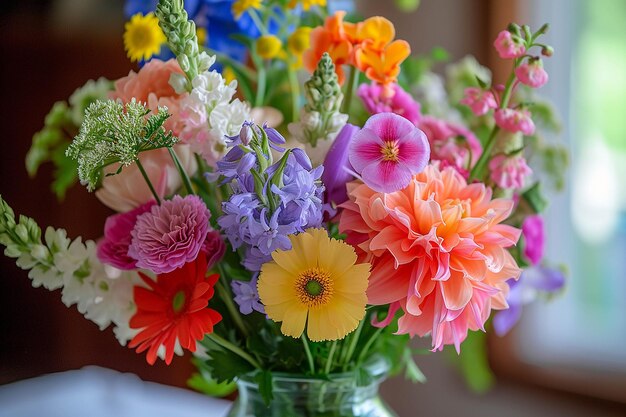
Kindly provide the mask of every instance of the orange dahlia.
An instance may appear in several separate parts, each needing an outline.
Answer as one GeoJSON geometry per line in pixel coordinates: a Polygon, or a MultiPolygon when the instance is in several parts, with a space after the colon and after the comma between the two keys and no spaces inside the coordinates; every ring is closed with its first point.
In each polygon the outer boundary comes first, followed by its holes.
{"type": "Polygon", "coordinates": [[[134,286],[134,300],[138,310],[130,320],[130,327],[134,329],[143,329],[130,341],[129,348],[137,348],[138,354],[148,349],[147,360],[151,365],[155,363],[159,348],[163,346],[165,350],[165,362],[171,364],[177,342],[180,346],[193,352],[196,350],[196,342],[203,338],[205,334],[212,333],[214,325],[220,322],[222,317],[218,312],[207,307],[209,300],[214,296],[214,286],[219,278],[217,274],[206,276],[207,266],[206,257],[201,255],[195,260],[171,272],[158,275],[156,281],[139,271],[139,275],[149,288],[134,286]]]}
{"type": "Polygon", "coordinates": [[[454,344],[458,351],[469,330],[483,329],[492,309],[507,309],[508,278],[519,278],[520,269],[506,248],[515,245],[521,230],[501,223],[509,216],[514,204],[511,199],[492,199],[492,190],[479,183],[470,184],[452,167],[441,170],[435,165],[428,165],[425,170],[414,176],[406,188],[392,193],[376,192],[360,182],[350,183],[348,189],[350,200],[342,205],[340,231],[347,234],[347,241],[357,247],[362,261],[369,261],[372,265],[367,294],[369,304],[389,306],[389,313],[382,325],[388,325],[397,310],[402,309],[403,313],[398,322],[398,333],[423,336],[431,333],[433,349],[442,349],[445,344],[454,344]]]}

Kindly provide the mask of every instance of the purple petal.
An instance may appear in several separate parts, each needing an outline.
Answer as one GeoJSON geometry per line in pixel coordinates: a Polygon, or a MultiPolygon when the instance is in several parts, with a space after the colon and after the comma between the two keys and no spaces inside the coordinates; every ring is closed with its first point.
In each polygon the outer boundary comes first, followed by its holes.
{"type": "Polygon", "coordinates": [[[521,316],[522,309],[521,305],[517,304],[512,304],[508,309],[500,311],[494,316],[493,320],[493,324],[495,332],[500,336],[505,335],[519,320],[521,316]]]}
{"type": "Polygon", "coordinates": [[[312,169],[312,165],[310,160],[305,151],[299,148],[295,148],[293,149],[292,150],[292,154],[300,165],[307,170],[311,170],[312,169]]]}
{"type": "Polygon", "coordinates": [[[267,135],[270,142],[278,145],[287,143],[285,139],[276,129],[268,127],[264,124],[264,129],[267,135]]]}
{"type": "Polygon", "coordinates": [[[565,277],[561,271],[557,269],[544,267],[532,267],[524,270],[521,279],[523,284],[541,291],[552,292],[556,291],[562,288],[565,283],[565,277]]]}

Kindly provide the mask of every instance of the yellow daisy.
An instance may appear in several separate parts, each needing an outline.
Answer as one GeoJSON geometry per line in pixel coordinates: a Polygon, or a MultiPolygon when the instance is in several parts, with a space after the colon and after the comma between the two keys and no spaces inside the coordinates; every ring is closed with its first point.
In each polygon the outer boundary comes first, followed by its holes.
{"type": "Polygon", "coordinates": [[[281,52],[282,42],[277,36],[273,35],[261,35],[257,40],[256,47],[257,53],[261,58],[266,59],[272,59],[278,56],[281,52]]]}
{"type": "Polygon", "coordinates": [[[148,60],[154,55],[160,53],[162,44],[166,42],[166,38],[162,30],[158,24],[158,18],[152,13],[145,15],[138,13],[131,17],[131,20],[125,24],[125,31],[123,38],[128,57],[133,61],[148,60]]]}
{"type": "Polygon", "coordinates": [[[299,2],[303,5],[303,10],[307,11],[312,7],[316,6],[320,6],[322,7],[326,6],[327,1],[325,0],[291,0],[288,6],[288,7],[293,8],[292,9],[296,7],[299,2]]]}
{"type": "Polygon", "coordinates": [[[236,20],[239,20],[243,14],[245,12],[249,9],[260,9],[262,0],[238,0],[233,3],[232,8],[232,12],[236,20]]]}
{"type": "Polygon", "coordinates": [[[356,328],[364,316],[367,299],[366,292],[370,270],[370,264],[356,264],[357,256],[353,248],[345,242],[330,238],[324,229],[308,229],[303,233],[289,236],[292,246],[291,250],[276,250],[272,254],[273,261],[263,264],[257,285],[261,302],[264,304],[267,315],[276,322],[282,322],[281,333],[296,338],[301,337],[306,325],[308,338],[313,341],[335,340],[342,339],[356,328]]]}

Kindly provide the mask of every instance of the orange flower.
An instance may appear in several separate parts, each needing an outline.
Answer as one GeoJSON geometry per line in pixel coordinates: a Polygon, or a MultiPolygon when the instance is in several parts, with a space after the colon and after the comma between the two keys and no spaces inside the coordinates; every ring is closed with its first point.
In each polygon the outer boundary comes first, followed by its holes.
{"type": "Polygon", "coordinates": [[[383,47],[382,49],[377,49],[380,44],[370,40],[365,40],[357,49],[355,55],[355,62],[358,69],[366,74],[369,79],[380,84],[385,85],[395,82],[400,71],[400,65],[410,54],[410,47],[407,41],[401,40],[396,40],[383,47]]]}
{"type": "Polygon", "coordinates": [[[346,11],[337,11],[334,15],[327,18],[324,25],[316,28],[311,33],[311,46],[303,55],[303,61],[305,68],[311,72],[315,70],[324,52],[328,52],[335,65],[340,84],[342,84],[345,78],[342,67],[343,64],[354,65],[354,47],[352,40],[356,33],[356,28],[354,24],[342,22],[346,11]]]}
{"type": "Polygon", "coordinates": [[[154,365],[159,347],[164,346],[166,363],[171,364],[177,341],[182,347],[193,352],[196,350],[196,341],[201,340],[205,334],[213,332],[214,325],[220,322],[222,317],[218,312],[207,307],[209,300],[214,296],[214,286],[219,278],[216,273],[206,278],[207,264],[206,256],[202,256],[169,273],[158,275],[156,281],[139,272],[140,276],[149,288],[134,286],[134,300],[138,310],[128,323],[132,329],[143,329],[130,341],[129,348],[137,348],[138,354],[148,349],[147,362],[154,365]]]}

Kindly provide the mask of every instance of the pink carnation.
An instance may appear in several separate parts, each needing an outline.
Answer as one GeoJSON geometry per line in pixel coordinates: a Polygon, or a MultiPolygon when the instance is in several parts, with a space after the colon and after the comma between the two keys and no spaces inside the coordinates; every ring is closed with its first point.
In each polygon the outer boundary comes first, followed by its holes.
{"type": "Polygon", "coordinates": [[[530,59],[515,69],[515,73],[520,82],[526,85],[535,88],[539,88],[548,82],[548,75],[543,66],[542,60],[538,58],[536,59],[530,59]]]}
{"type": "Polygon", "coordinates": [[[122,270],[131,270],[136,268],[136,260],[128,255],[128,250],[131,243],[131,232],[135,226],[137,217],[149,211],[156,202],[152,200],[128,212],[116,214],[108,217],[105,223],[104,232],[104,237],[98,242],[97,249],[97,256],[100,261],[122,270]]]}
{"type": "Polygon", "coordinates": [[[505,30],[499,33],[496,39],[493,44],[500,57],[504,59],[519,58],[525,54],[526,50],[525,46],[522,40],[517,36],[512,35],[509,31],[505,30]]]}
{"type": "Polygon", "coordinates": [[[527,165],[523,156],[514,156],[510,157],[501,154],[494,157],[489,163],[489,168],[491,172],[490,177],[500,188],[507,189],[520,189],[524,187],[525,179],[532,174],[532,169],[527,165]]]}
{"type": "Polygon", "coordinates": [[[420,105],[405,91],[399,85],[394,83],[386,87],[387,89],[391,88],[392,95],[386,94],[385,87],[373,82],[371,85],[363,84],[358,88],[357,93],[361,99],[367,111],[372,115],[387,112],[395,113],[405,118],[414,124],[418,123],[421,117],[420,105]]]}
{"type": "Polygon", "coordinates": [[[459,102],[468,106],[477,117],[485,114],[491,109],[497,108],[497,103],[492,91],[486,91],[476,87],[471,87],[464,89],[465,97],[459,102]]]}
{"type": "Polygon", "coordinates": [[[148,269],[157,274],[168,273],[196,259],[205,242],[210,227],[209,223],[210,213],[200,198],[194,195],[183,197],[176,195],[173,199],[164,201],[159,205],[152,206],[151,211],[138,216],[136,224],[131,233],[132,241],[127,254],[137,260],[136,267],[148,269]]]}
{"type": "Polygon", "coordinates": [[[524,256],[530,261],[532,265],[538,265],[542,258],[543,258],[545,246],[545,235],[543,218],[539,215],[531,215],[525,219],[522,225],[522,232],[524,239],[524,256]]]}
{"type": "Polygon", "coordinates": [[[208,269],[210,269],[218,263],[222,258],[225,253],[226,246],[219,232],[215,230],[212,230],[207,233],[207,235],[202,247],[201,251],[205,253],[207,257],[207,261],[208,269]]]}
{"type": "Polygon", "coordinates": [[[429,161],[430,149],[427,139],[423,132],[406,119],[393,113],[380,113],[370,117],[361,130],[355,133],[349,148],[349,161],[357,173],[361,175],[364,182],[377,191],[386,192],[393,192],[404,188],[410,181],[412,175],[423,170],[429,161]]]}
{"type": "Polygon", "coordinates": [[[179,109],[181,100],[188,94],[177,94],[173,87],[168,83],[172,74],[184,74],[179,65],[175,59],[171,59],[165,62],[158,59],[153,59],[148,62],[137,72],[131,70],[128,76],[121,78],[115,82],[115,90],[108,95],[112,99],[119,99],[125,103],[130,102],[133,97],[138,101],[146,103],[147,107],[154,112],[158,111],[158,107],[167,107],[171,116],[165,123],[165,128],[173,131],[174,135],[178,136],[182,130],[183,124],[179,117],[179,109]]]}
{"type": "Polygon", "coordinates": [[[431,334],[433,348],[439,350],[448,344],[454,344],[458,351],[469,330],[482,330],[492,310],[507,309],[508,279],[519,277],[521,271],[507,248],[516,244],[520,234],[519,229],[503,224],[513,209],[513,201],[509,199],[492,199],[492,190],[481,183],[468,184],[458,172],[451,168],[441,170],[435,165],[430,165],[412,178],[408,186],[397,192],[387,194],[375,192],[365,184],[354,182],[349,184],[350,201],[340,205],[343,209],[339,225],[340,232],[347,234],[347,242],[354,246],[362,260],[368,260],[372,266],[367,292],[368,303],[375,305],[389,305],[388,319],[378,325],[388,325],[399,308],[403,313],[398,322],[398,333],[423,336],[431,334]]]}
{"type": "Polygon", "coordinates": [[[473,133],[464,127],[450,123],[428,116],[424,116],[421,120],[418,126],[426,135],[430,144],[431,152],[431,159],[435,161],[439,161],[442,168],[449,166],[453,167],[460,173],[467,178],[471,169],[482,153],[482,147],[479,141],[473,133]]]}
{"type": "Polygon", "coordinates": [[[530,112],[525,109],[521,110],[517,110],[509,108],[495,110],[495,122],[499,127],[512,133],[521,132],[526,135],[532,135],[535,130],[535,126],[532,120],[530,112]]]}

